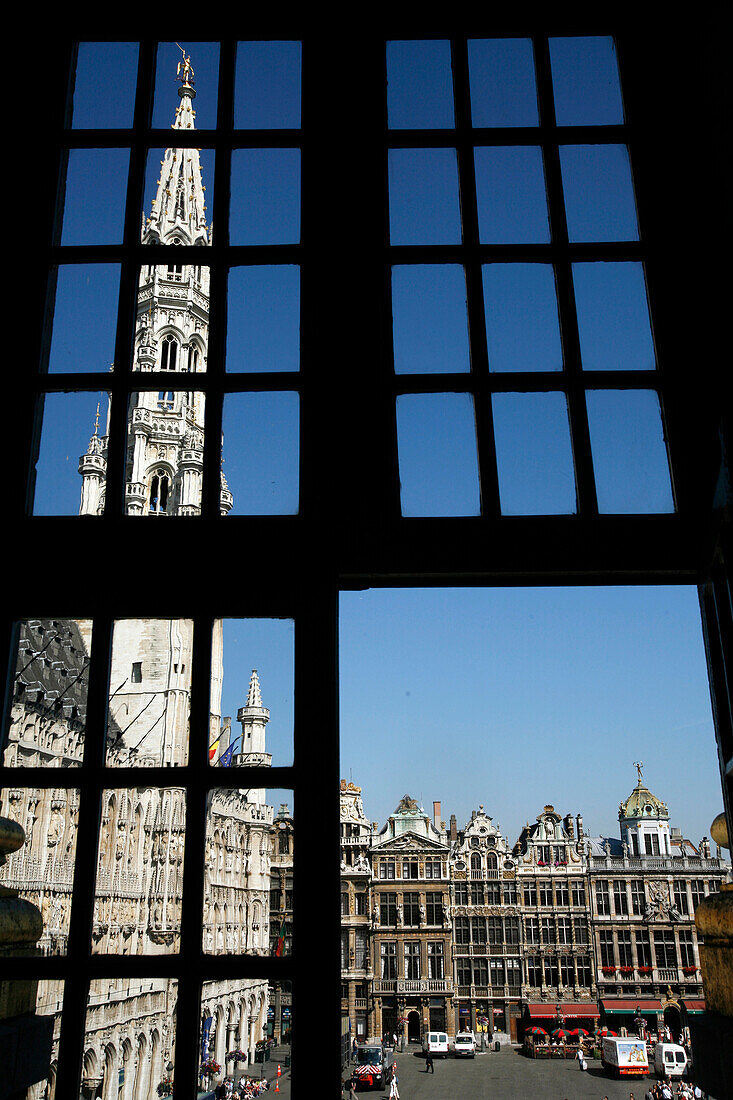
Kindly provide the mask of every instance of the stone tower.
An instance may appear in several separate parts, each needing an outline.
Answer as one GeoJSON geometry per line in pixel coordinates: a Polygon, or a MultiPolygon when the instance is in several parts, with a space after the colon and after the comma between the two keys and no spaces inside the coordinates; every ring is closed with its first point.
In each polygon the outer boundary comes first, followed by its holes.
{"type": "MultiPolygon", "coordinates": [[[[132,393],[128,416],[124,508],[129,515],[171,516],[200,514],[204,439],[204,394],[195,390],[194,382],[172,376],[205,372],[207,365],[209,318],[209,268],[203,262],[144,265],[140,272],[133,354],[133,371],[160,375],[160,389],[132,393]]],[[[212,227],[206,223],[205,187],[197,148],[169,148],[165,151],[150,214],[143,221],[141,239],[143,244],[207,247],[211,242],[212,227]]],[[[107,458],[107,434],[100,435],[99,415],[86,454],[79,459],[79,472],[83,478],[80,514],[100,514],[104,507],[107,458]]],[[[181,131],[194,129],[195,112],[192,105],[196,95],[190,61],[186,58],[179,67],[179,101],[172,128],[181,131]]],[[[223,515],[230,510],[233,500],[222,474],[220,506],[223,515]]]]}

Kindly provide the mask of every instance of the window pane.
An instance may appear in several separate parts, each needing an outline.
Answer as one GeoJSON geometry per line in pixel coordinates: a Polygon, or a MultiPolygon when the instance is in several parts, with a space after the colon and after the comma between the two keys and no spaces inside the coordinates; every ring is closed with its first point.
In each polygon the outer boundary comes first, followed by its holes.
{"type": "MultiPolygon", "coordinates": [[[[0,811],[3,817],[18,824],[25,834],[25,841],[15,850],[8,850],[0,871],[0,889],[17,890],[19,898],[36,907],[43,925],[36,927],[33,945],[37,944],[43,954],[66,954],[70,920],[79,807],[79,790],[71,788],[51,789],[22,789],[14,787],[0,790],[0,811]]],[[[7,954],[27,955],[29,944],[25,936],[40,918],[24,907],[24,911],[18,915],[18,937],[8,936],[7,954]]]]}
{"type": "Polygon", "coordinates": [[[72,127],[76,129],[91,128],[126,128],[132,126],[133,120],[138,58],[138,44],[134,42],[79,42],[74,85],[72,127]],[[114,72],[114,94],[110,94],[109,77],[114,72]]]}
{"type": "Polygon", "coordinates": [[[392,296],[394,363],[396,374],[455,372],[470,371],[465,273],[459,265],[410,265],[392,267],[392,296]]]}
{"type": "Polygon", "coordinates": [[[282,371],[298,371],[300,354],[300,268],[294,265],[280,266],[239,267],[230,270],[228,286],[227,370],[231,372],[282,371]]]}
{"type": "Polygon", "coordinates": [[[157,1097],[159,1083],[173,1079],[172,1071],[167,1070],[175,1055],[176,1026],[177,980],[168,978],[129,978],[92,979],[89,989],[85,1029],[86,1048],[82,1068],[82,1094],[121,1098],[126,1096],[157,1097]]]}
{"type": "MultiPolygon", "coordinates": [[[[144,226],[142,240],[144,244],[156,244],[211,245],[211,212],[206,196],[213,195],[215,160],[213,150],[169,147],[165,149],[155,148],[147,150],[143,207],[144,226]]],[[[193,265],[188,264],[186,270],[191,270],[193,265]]]]}
{"type": "Polygon", "coordinates": [[[476,178],[480,241],[485,244],[504,243],[544,243],[550,240],[548,213],[541,148],[533,146],[523,147],[480,147],[475,149],[476,178]]]}
{"type": "Polygon", "coordinates": [[[233,497],[231,512],[236,515],[280,515],[297,513],[299,493],[299,398],[297,393],[285,392],[227,394],[224,401],[223,422],[224,441],[222,451],[226,484],[233,497]]]}
{"type": "Polygon", "coordinates": [[[563,364],[554,273],[551,265],[535,264],[489,264],[482,267],[489,363],[490,371],[537,371],[562,370],[563,364]]]}
{"type": "MultiPolygon", "coordinates": [[[[204,431],[205,396],[201,391],[162,390],[135,392],[131,395],[128,425],[127,457],[128,471],[125,492],[125,510],[127,514],[157,518],[199,515],[201,507],[204,431]]],[[[180,343],[170,332],[161,342],[161,356],[167,355],[169,364],[184,353],[180,343]]],[[[222,491],[222,508],[226,503],[226,494],[222,491]]],[[[161,381],[161,386],[168,386],[168,380],[161,381]]]]}
{"type": "Polygon", "coordinates": [[[450,42],[436,40],[396,41],[387,43],[388,113],[390,129],[416,128],[452,128],[454,123],[452,75],[450,42]]]}
{"type": "Polygon", "coordinates": [[[589,125],[622,124],[624,120],[615,44],[612,37],[549,38],[556,121],[560,125],[589,125]]]}
{"type": "Polygon", "coordinates": [[[212,634],[211,726],[209,742],[209,761],[212,766],[230,766],[261,763],[265,765],[290,766],[293,758],[294,628],[292,619],[216,619],[212,634]]]}
{"type": "Polygon", "coordinates": [[[65,191],[61,245],[105,245],[122,243],[123,234],[127,176],[129,165],[129,149],[73,149],[69,151],[65,191]]]}
{"type": "Polygon", "coordinates": [[[88,491],[90,503],[93,489],[95,496],[91,510],[96,514],[97,506],[104,499],[106,463],[103,450],[106,445],[106,417],[107,401],[101,393],[47,393],[43,399],[43,414],[39,454],[37,461],[33,510],[34,515],[79,515],[83,490],[88,491]],[[86,472],[84,482],[78,473],[81,465],[86,472]]]}
{"type": "Polygon", "coordinates": [[[298,243],[300,239],[300,151],[296,149],[238,149],[232,153],[230,240],[232,244],[241,245],[285,244],[298,243]]]}
{"type": "Polygon", "coordinates": [[[266,129],[299,128],[301,121],[301,43],[296,41],[264,41],[260,42],[239,42],[237,46],[235,81],[234,124],[236,128],[261,128],[266,129]]]}
{"type": "Polygon", "coordinates": [[[456,244],[461,242],[461,222],[460,217],[457,158],[455,149],[394,149],[389,151],[390,242],[394,245],[456,244]]]}
{"type": "MultiPolygon", "coordinates": [[[[185,41],[185,54],[189,59],[193,73],[188,73],[188,81],[191,87],[200,91],[194,100],[195,124],[197,129],[215,128],[217,123],[217,110],[219,47],[217,42],[191,42],[185,41]]],[[[161,42],[158,47],[156,63],[156,78],[152,122],[154,128],[166,129],[170,127],[177,104],[176,90],[182,84],[176,74],[180,64],[182,73],[184,62],[184,52],[176,42],[161,42]]]]}
{"type": "Polygon", "coordinates": [[[572,513],[576,511],[575,481],[566,397],[560,393],[529,394],[525,393],[494,394],[492,399],[502,515],[541,515],[572,513]]]}
{"type": "Polygon", "coordinates": [[[107,789],[102,792],[102,816],[99,836],[92,946],[92,952],[124,955],[169,954],[180,950],[181,909],[186,813],[185,791],[180,788],[140,788],[107,789]]]}
{"type": "Polygon", "coordinates": [[[191,695],[191,679],[193,640],[193,621],[186,619],[121,619],[114,623],[110,675],[106,762],[108,766],[176,767],[187,764],[191,695]]]}
{"type": "Polygon", "coordinates": [[[206,832],[205,887],[202,948],[206,954],[283,955],[292,953],[292,887],[286,890],[288,875],[292,883],[294,841],[293,836],[292,791],[252,789],[212,788],[208,798],[206,832]],[[270,944],[274,935],[274,951],[270,944]]]}
{"type": "Polygon", "coordinates": [[[83,756],[87,713],[88,669],[91,651],[92,621],[44,618],[22,620],[17,627],[17,647],[3,762],[5,766],[34,766],[67,767],[80,765],[83,756]]]}
{"type": "Polygon", "coordinates": [[[447,516],[478,515],[480,511],[480,495],[473,400],[469,394],[406,394],[397,398],[397,420],[402,511],[403,516],[447,516]]]}
{"type": "Polygon", "coordinates": [[[658,396],[652,391],[591,391],[586,394],[591,443],[599,509],[601,513],[666,513],[674,510],[666,447],[658,396]]]}
{"type": "Polygon", "coordinates": [[[560,146],[561,167],[569,238],[571,242],[598,241],[624,241],[637,240],[639,235],[629,157],[626,145],[560,146]]]}
{"type": "Polygon", "coordinates": [[[119,264],[60,265],[57,270],[53,314],[53,326],[48,369],[50,373],[69,372],[102,372],[110,369],[114,356],[120,273],[119,264]]]}
{"type": "Polygon", "coordinates": [[[475,39],[468,42],[468,52],[472,123],[474,127],[511,126],[537,126],[539,121],[533,51],[531,39],[475,39]]]}
{"type": "Polygon", "coordinates": [[[261,978],[237,978],[203,982],[201,997],[201,1030],[199,1038],[200,1064],[197,1095],[212,1092],[218,1082],[227,1075],[238,1082],[242,1075],[259,1080],[260,1076],[272,1079],[277,1073],[274,1063],[281,1072],[277,1085],[279,1091],[290,1094],[290,1044],[292,1005],[292,988],[290,982],[268,982],[261,978]]]}
{"type": "Polygon", "coordinates": [[[579,263],[573,265],[573,275],[583,367],[587,370],[653,370],[656,366],[643,266],[639,263],[626,262],[622,263],[579,263]]]}

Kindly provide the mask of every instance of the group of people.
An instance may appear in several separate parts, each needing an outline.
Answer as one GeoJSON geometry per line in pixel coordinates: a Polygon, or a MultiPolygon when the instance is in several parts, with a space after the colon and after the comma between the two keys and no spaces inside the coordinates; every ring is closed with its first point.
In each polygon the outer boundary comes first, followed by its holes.
{"type": "Polygon", "coordinates": [[[252,1100],[270,1087],[267,1078],[258,1079],[250,1078],[242,1074],[236,1083],[233,1078],[229,1077],[220,1082],[215,1091],[216,1100],[252,1100]]]}
{"type": "Polygon", "coordinates": [[[673,1085],[670,1081],[663,1081],[650,1086],[643,1100],[702,1100],[705,1096],[700,1086],[680,1081],[673,1085]]]}

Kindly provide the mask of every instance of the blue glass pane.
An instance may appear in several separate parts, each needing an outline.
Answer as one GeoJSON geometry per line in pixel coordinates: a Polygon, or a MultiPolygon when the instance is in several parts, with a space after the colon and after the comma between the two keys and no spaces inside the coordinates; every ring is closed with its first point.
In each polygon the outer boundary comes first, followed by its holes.
{"type": "Polygon", "coordinates": [[[78,49],[73,98],[72,127],[76,129],[93,128],[129,128],[133,123],[138,59],[138,44],[134,42],[81,42],[78,49]],[[110,74],[114,74],[114,92],[110,95],[110,74]]]}
{"type": "Polygon", "coordinates": [[[615,46],[612,37],[553,38],[549,40],[556,120],[559,125],[598,125],[623,123],[623,107],[615,46]]]}
{"type": "Polygon", "coordinates": [[[299,243],[300,237],[300,151],[296,149],[239,149],[232,153],[232,173],[230,239],[232,244],[247,245],[299,243]]]}
{"type": "Polygon", "coordinates": [[[638,227],[629,157],[626,145],[560,146],[561,167],[569,238],[571,242],[638,240],[638,227]]]}
{"type": "Polygon", "coordinates": [[[397,398],[397,421],[402,514],[409,517],[478,515],[480,511],[480,498],[473,398],[467,394],[443,394],[404,394],[397,398]]]}
{"type": "Polygon", "coordinates": [[[48,372],[92,372],[109,370],[114,358],[120,267],[116,264],[84,264],[80,265],[63,265],[58,268],[51,344],[48,372]]]}
{"type": "MultiPolygon", "coordinates": [[[[217,124],[217,114],[219,47],[217,42],[184,42],[185,50],[194,72],[193,83],[196,94],[193,105],[195,112],[195,124],[197,129],[214,129],[217,124]]],[[[178,66],[184,56],[180,47],[174,42],[161,42],[158,47],[156,66],[156,78],[152,119],[152,127],[168,129],[173,122],[179,102],[178,89],[181,85],[176,75],[178,66]]]]}
{"type": "Polygon", "coordinates": [[[461,242],[461,231],[457,159],[455,149],[398,149],[389,151],[390,242],[395,245],[454,244],[461,242]]]}
{"type": "Polygon", "coordinates": [[[492,399],[501,509],[503,515],[545,515],[574,513],[576,509],[576,496],[571,442],[566,397],[561,393],[506,393],[493,395],[492,399]]]}
{"type": "Polygon", "coordinates": [[[74,149],[69,151],[61,243],[65,245],[121,244],[123,236],[127,178],[129,166],[129,149],[74,149]]]}
{"type": "Polygon", "coordinates": [[[291,392],[249,392],[225,395],[223,414],[223,471],[234,500],[230,515],[281,515],[297,513],[299,497],[299,395],[291,392]]]}
{"type": "Polygon", "coordinates": [[[491,371],[553,371],[562,369],[563,362],[554,274],[552,265],[536,264],[489,264],[482,268],[489,365],[491,371]]]}
{"type": "Polygon", "coordinates": [[[261,128],[265,129],[300,128],[301,119],[301,43],[296,41],[265,41],[261,42],[239,42],[237,48],[235,83],[234,124],[238,128],[261,128]]]}
{"type": "Polygon", "coordinates": [[[296,266],[276,266],[241,267],[230,270],[228,288],[228,317],[226,369],[231,372],[277,371],[299,371],[300,303],[300,269],[296,266]]]}
{"type": "Polygon", "coordinates": [[[606,263],[574,263],[573,275],[583,367],[587,370],[653,370],[656,366],[643,266],[636,262],[606,263]]]}
{"type": "Polygon", "coordinates": [[[36,465],[36,478],[33,511],[33,515],[79,515],[81,501],[82,479],[78,472],[79,458],[86,454],[95,429],[95,421],[99,409],[99,435],[106,433],[108,402],[106,396],[97,392],[47,393],[44,399],[39,456],[36,465]]]}
{"type": "Polygon", "coordinates": [[[472,123],[474,127],[517,126],[537,126],[539,121],[533,51],[531,39],[479,39],[468,41],[468,52],[472,123]]]}
{"type": "Polygon", "coordinates": [[[658,396],[654,391],[620,391],[589,391],[586,396],[593,461],[599,509],[601,513],[631,514],[638,513],[665,513],[675,511],[658,396]]]}
{"type": "Polygon", "coordinates": [[[533,146],[527,147],[480,147],[475,149],[476,178],[480,241],[485,244],[502,243],[544,243],[550,240],[548,212],[541,148],[533,146]]]}
{"type": "Polygon", "coordinates": [[[464,269],[458,265],[409,265],[392,268],[392,305],[395,372],[402,374],[452,372],[468,372],[470,367],[465,276],[464,269]]]}
{"type": "Polygon", "coordinates": [[[450,128],[454,126],[453,94],[450,43],[446,41],[423,40],[419,41],[396,41],[387,43],[388,111],[389,128],[450,128]]]}

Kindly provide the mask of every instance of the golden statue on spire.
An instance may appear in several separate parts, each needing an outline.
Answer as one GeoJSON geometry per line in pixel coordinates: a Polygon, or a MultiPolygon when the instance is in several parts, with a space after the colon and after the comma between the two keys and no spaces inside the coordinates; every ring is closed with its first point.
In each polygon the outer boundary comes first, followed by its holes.
{"type": "Polygon", "coordinates": [[[178,63],[176,76],[185,85],[194,85],[194,71],[191,64],[190,55],[188,57],[183,48],[177,42],[176,44],[182,53],[182,60],[178,63]]]}
{"type": "Polygon", "coordinates": [[[633,763],[637,770],[638,778],[638,784],[641,785],[642,779],[642,775],[643,761],[637,761],[633,763]]]}

